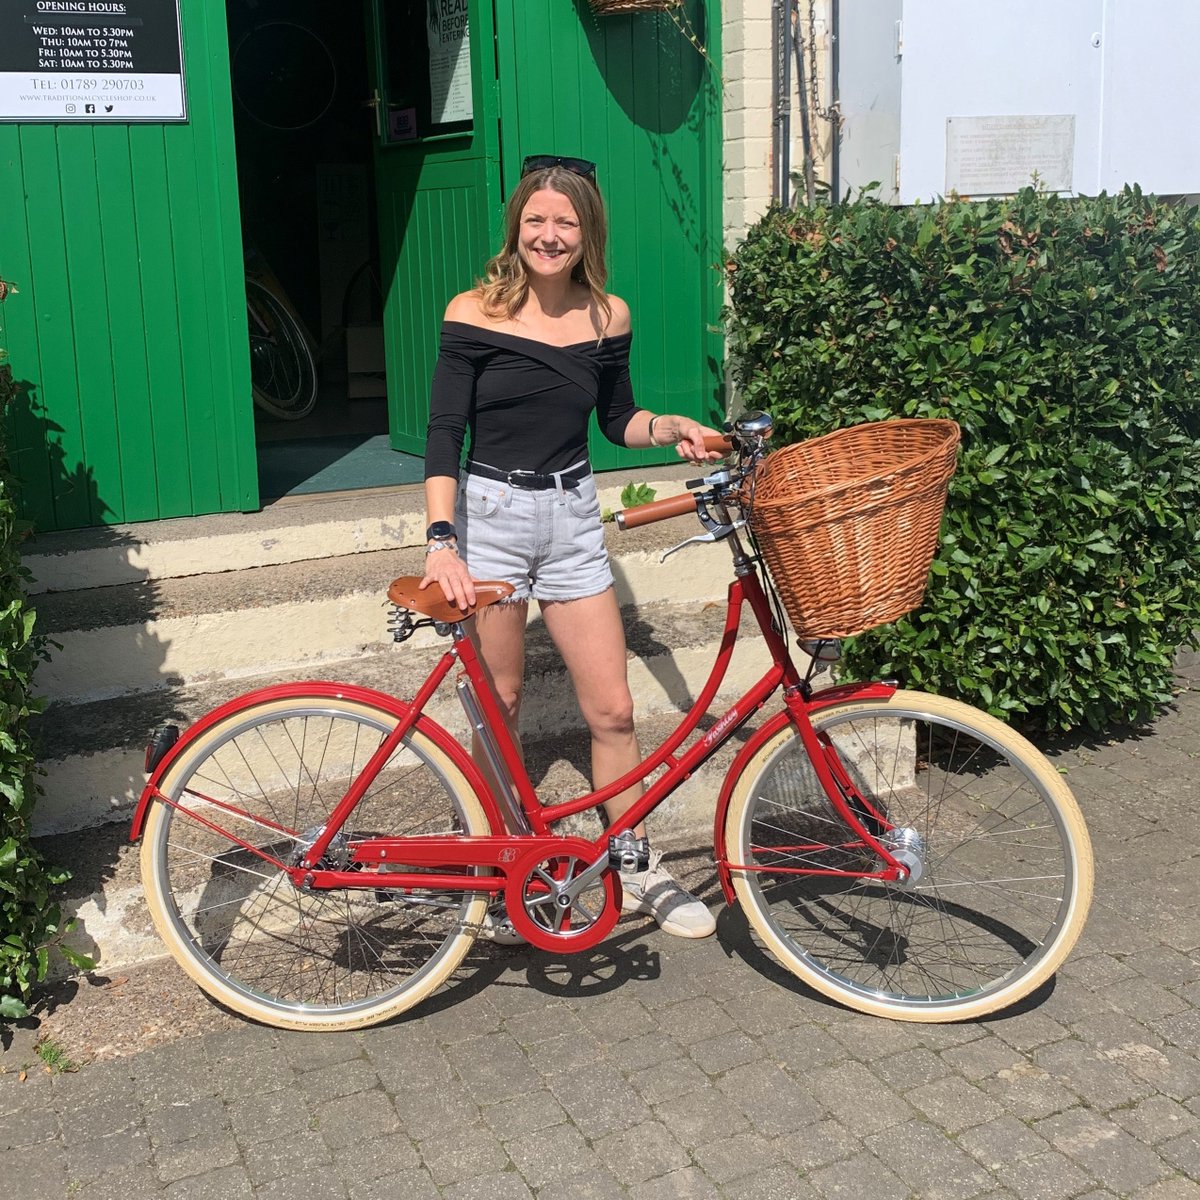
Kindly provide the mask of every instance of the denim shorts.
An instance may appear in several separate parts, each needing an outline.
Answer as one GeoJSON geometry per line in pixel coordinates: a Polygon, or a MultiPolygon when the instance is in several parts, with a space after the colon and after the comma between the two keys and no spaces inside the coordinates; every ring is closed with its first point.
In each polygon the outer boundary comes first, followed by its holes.
{"type": "Polygon", "coordinates": [[[500,580],[514,585],[512,600],[560,601],[578,599],[602,593],[614,583],[605,546],[595,482],[590,474],[573,486],[557,489],[535,490],[515,488],[508,483],[464,472],[460,478],[456,504],[458,551],[474,580],[500,580]]]}

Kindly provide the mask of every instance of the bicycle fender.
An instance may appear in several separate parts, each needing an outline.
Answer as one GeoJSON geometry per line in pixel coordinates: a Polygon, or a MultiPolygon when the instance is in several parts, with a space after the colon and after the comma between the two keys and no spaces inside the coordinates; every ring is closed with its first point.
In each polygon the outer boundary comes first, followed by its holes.
{"type": "MultiPolygon", "coordinates": [[[[786,707],[761,726],[742,747],[727,772],[723,781],[714,818],[714,850],[719,880],[728,905],[733,907],[737,902],[729,871],[725,832],[726,817],[734,786],[750,760],[766,742],[792,721],[791,711],[786,707]]],[[[898,690],[896,685],[865,682],[855,682],[828,687],[815,692],[807,702],[797,701],[797,708],[812,714],[850,700],[887,700],[898,690]]]]}
{"type": "MultiPolygon", "coordinates": [[[[130,842],[140,840],[151,803],[156,799],[163,778],[180,756],[199,737],[233,713],[280,700],[304,698],[328,698],[355,701],[380,709],[399,719],[406,717],[412,709],[409,703],[383,692],[357,685],[314,681],[265,687],[236,697],[207,714],[185,731],[154,769],[140,796],[131,821],[130,842]]],[[[443,751],[463,773],[483,807],[490,825],[495,832],[505,832],[506,826],[477,766],[460,744],[442,727],[424,715],[419,715],[414,726],[443,751]]]]}

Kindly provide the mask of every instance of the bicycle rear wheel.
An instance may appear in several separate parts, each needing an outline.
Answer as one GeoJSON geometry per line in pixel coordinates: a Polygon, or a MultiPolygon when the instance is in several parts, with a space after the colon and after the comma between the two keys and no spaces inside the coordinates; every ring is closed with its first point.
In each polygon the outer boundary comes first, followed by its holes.
{"type": "Polygon", "coordinates": [[[854,875],[884,865],[847,826],[826,797],[796,731],[789,725],[762,747],[736,782],[725,828],[733,881],[747,916],[769,950],[804,982],[843,1004],[876,1015],[915,1021],[945,1021],[975,1018],[1017,1002],[1049,978],[1078,938],[1091,900],[1093,869],[1090,841],[1078,806],[1059,774],[1028,741],[998,721],[959,702],[914,692],[898,692],[887,701],[851,701],[819,712],[812,721],[820,736],[828,738],[865,799],[892,829],[882,837],[891,852],[912,867],[910,879],[893,884],[854,875]],[[826,874],[788,873],[797,868],[826,874]]]}
{"type": "MultiPolygon", "coordinates": [[[[406,894],[379,889],[297,890],[287,874],[227,835],[232,834],[288,866],[313,842],[332,809],[397,722],[392,714],[365,703],[322,696],[250,704],[215,725],[184,750],[162,779],[161,791],[190,812],[158,800],[149,813],[141,854],[142,877],[153,921],[171,952],[193,979],[214,998],[246,1016],[284,1029],[356,1029],[391,1017],[426,998],[446,981],[462,960],[487,909],[486,893],[434,891],[406,894]]],[[[485,813],[460,770],[429,738],[414,730],[392,755],[330,847],[326,865],[345,866],[357,837],[491,833],[485,813]]]]}
{"type": "Polygon", "coordinates": [[[246,278],[252,392],[254,400],[263,410],[280,419],[297,420],[309,414],[315,405],[318,391],[316,363],[306,335],[293,315],[274,293],[255,279],[246,278]]]}

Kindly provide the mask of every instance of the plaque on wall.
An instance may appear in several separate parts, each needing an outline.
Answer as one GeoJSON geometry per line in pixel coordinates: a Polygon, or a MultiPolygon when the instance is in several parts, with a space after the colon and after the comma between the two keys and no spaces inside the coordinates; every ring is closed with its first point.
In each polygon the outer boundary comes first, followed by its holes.
{"type": "Polygon", "coordinates": [[[0,0],[0,122],[100,123],[179,122],[187,119],[182,63],[179,0],[0,0]]]}
{"type": "Polygon", "coordinates": [[[1068,192],[1073,190],[1075,115],[1047,115],[1043,116],[1006,116],[952,117],[946,119],[946,193],[955,192],[963,196],[975,196],[1009,194],[1035,183],[1042,191],[1068,192]]]}

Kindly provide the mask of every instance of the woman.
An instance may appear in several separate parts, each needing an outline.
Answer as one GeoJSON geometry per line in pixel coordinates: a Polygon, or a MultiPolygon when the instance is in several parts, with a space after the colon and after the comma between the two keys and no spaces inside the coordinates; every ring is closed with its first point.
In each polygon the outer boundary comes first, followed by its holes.
{"type": "MultiPolygon", "coordinates": [[[[625,303],[604,291],[606,218],[592,163],[544,156],[526,160],[521,179],[506,206],[504,244],[475,288],[456,296],[447,307],[432,389],[425,481],[429,526],[424,588],[435,581],[461,607],[475,602],[473,579],[506,580],[516,589],[510,602],[491,606],[476,614],[472,636],[515,740],[518,736],[528,598],[536,597],[547,629],[564,660],[591,735],[592,783],[598,790],[640,763],[626,670],[626,647],[587,452],[587,423],[593,408],[604,436],[616,444],[634,448],[675,444],[681,457],[698,462],[719,456],[705,452],[703,437],[715,432],[682,415],[654,415],[635,406],[629,377],[630,317],[625,303]],[[460,480],[460,459],[466,428],[471,432],[470,458],[460,480]]],[[[711,913],[660,867],[661,854],[652,854],[648,871],[622,876],[624,912],[650,912],[666,932],[686,937],[705,937],[716,929],[711,913]]],[[[638,784],[604,804],[610,821],[625,811],[642,793],[638,784]]]]}

